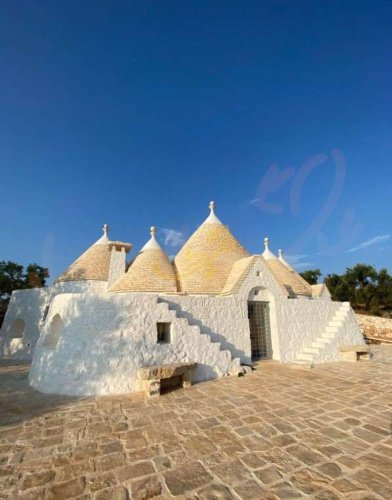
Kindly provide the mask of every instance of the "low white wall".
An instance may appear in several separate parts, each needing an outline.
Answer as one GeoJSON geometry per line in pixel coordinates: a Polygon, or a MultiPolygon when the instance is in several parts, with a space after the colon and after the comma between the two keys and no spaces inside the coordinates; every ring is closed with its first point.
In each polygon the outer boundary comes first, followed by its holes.
{"type": "Polygon", "coordinates": [[[20,290],[13,292],[10,301],[0,334],[0,357],[9,359],[24,360],[31,360],[37,342],[39,337],[45,308],[50,294],[50,289],[46,288],[20,290]],[[18,338],[12,338],[13,323],[18,319],[24,321],[24,330],[22,336],[18,338]]]}
{"type": "Polygon", "coordinates": [[[323,331],[328,322],[339,308],[342,303],[325,300],[314,300],[288,299],[280,302],[277,306],[278,312],[278,321],[281,326],[280,351],[280,360],[283,362],[292,362],[304,347],[310,346],[323,331]]]}
{"type": "Polygon", "coordinates": [[[343,324],[334,338],[331,342],[329,342],[320,354],[314,358],[314,364],[329,362],[340,361],[341,357],[339,347],[345,345],[365,345],[365,342],[362,333],[356,320],[355,314],[351,307],[350,308],[343,324]]]}

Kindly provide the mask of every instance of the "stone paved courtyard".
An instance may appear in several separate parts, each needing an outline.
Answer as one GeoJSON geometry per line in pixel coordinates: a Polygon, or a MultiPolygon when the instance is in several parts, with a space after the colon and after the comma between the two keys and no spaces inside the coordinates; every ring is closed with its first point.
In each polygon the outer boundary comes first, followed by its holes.
{"type": "Polygon", "coordinates": [[[374,346],[374,360],[355,364],[339,363],[319,366],[311,370],[289,368],[274,362],[263,362],[254,373],[241,378],[226,378],[201,384],[149,400],[140,395],[78,399],[44,395],[30,389],[27,383],[28,366],[3,363],[0,368],[0,498],[15,499],[145,499],[149,498],[250,499],[274,498],[361,499],[392,498],[392,346],[374,346]]]}

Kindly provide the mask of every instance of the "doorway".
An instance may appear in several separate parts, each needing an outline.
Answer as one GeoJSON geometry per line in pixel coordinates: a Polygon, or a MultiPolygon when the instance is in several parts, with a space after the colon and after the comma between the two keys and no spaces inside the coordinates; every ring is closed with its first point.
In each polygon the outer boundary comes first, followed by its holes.
{"type": "Polygon", "coordinates": [[[251,347],[251,355],[252,363],[259,360],[272,359],[272,353],[270,323],[269,304],[268,302],[254,301],[248,301],[248,314],[250,331],[251,347]]]}

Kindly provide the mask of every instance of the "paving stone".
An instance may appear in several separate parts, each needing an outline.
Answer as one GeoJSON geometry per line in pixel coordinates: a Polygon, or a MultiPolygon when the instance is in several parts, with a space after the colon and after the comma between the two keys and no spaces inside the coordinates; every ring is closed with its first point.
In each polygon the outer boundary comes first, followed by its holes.
{"type": "Polygon", "coordinates": [[[94,457],[98,454],[98,448],[96,443],[94,442],[91,442],[84,444],[75,448],[72,453],[72,457],[74,461],[85,460],[94,457]]]}
{"type": "MultiPolygon", "coordinates": [[[[249,480],[239,485],[234,487],[234,489],[238,496],[243,500],[248,500],[259,499],[257,500],[268,498],[266,495],[264,490],[253,480],[249,480]]],[[[273,498],[272,496],[271,494],[271,498],[273,498]]]]}
{"type": "Polygon", "coordinates": [[[221,464],[218,466],[211,468],[211,472],[218,477],[219,477],[223,484],[232,485],[243,481],[251,478],[251,472],[238,460],[236,460],[221,464]]]}
{"type": "Polygon", "coordinates": [[[159,471],[166,470],[171,468],[171,464],[170,459],[166,456],[158,456],[160,457],[155,457],[153,460],[156,467],[159,471]]]}
{"type": "Polygon", "coordinates": [[[248,453],[250,454],[242,455],[240,458],[242,462],[252,469],[258,469],[266,465],[266,461],[260,458],[255,454],[248,453]]]}
{"type": "Polygon", "coordinates": [[[340,500],[341,497],[335,493],[331,490],[327,489],[315,494],[313,498],[319,500],[340,500]]]}
{"type": "Polygon", "coordinates": [[[208,438],[202,435],[196,435],[190,437],[183,442],[182,446],[186,453],[188,455],[196,459],[204,455],[208,455],[216,451],[217,449],[212,441],[208,438]]]}
{"type": "Polygon", "coordinates": [[[179,467],[172,471],[166,472],[163,475],[167,486],[171,494],[175,495],[175,496],[187,493],[189,491],[198,488],[211,481],[212,477],[199,462],[192,462],[183,467],[179,467]]]}
{"type": "Polygon", "coordinates": [[[353,430],[353,435],[367,442],[368,443],[374,443],[379,441],[383,439],[383,436],[373,432],[367,430],[362,428],[357,428],[353,430]]]}
{"type": "Polygon", "coordinates": [[[106,443],[101,445],[101,450],[103,454],[109,454],[117,452],[122,452],[123,450],[123,448],[120,442],[118,441],[112,441],[114,442],[106,443]]]}
{"type": "Polygon", "coordinates": [[[373,490],[376,493],[382,497],[388,499],[392,498],[392,485],[386,478],[375,472],[371,470],[363,470],[356,473],[352,476],[353,479],[369,489],[373,490]]]}
{"type": "Polygon", "coordinates": [[[276,436],[270,438],[270,440],[273,446],[278,446],[283,447],[296,443],[296,440],[292,435],[288,434],[284,434],[276,436]]]}
{"type": "Polygon", "coordinates": [[[86,481],[83,477],[66,482],[50,486],[47,496],[48,500],[64,500],[73,497],[80,496],[83,492],[85,487],[86,481]]]}
{"type": "Polygon", "coordinates": [[[286,448],[287,453],[296,457],[300,461],[307,465],[313,465],[322,462],[324,459],[322,455],[302,445],[298,444],[299,445],[294,445],[286,448]]]}
{"type": "Polygon", "coordinates": [[[361,456],[356,460],[361,464],[373,468],[373,469],[381,471],[390,475],[392,474],[392,459],[375,453],[370,452],[370,453],[361,456]]]}
{"type": "Polygon", "coordinates": [[[227,486],[219,484],[211,484],[198,491],[197,498],[201,500],[235,500],[236,497],[232,494],[227,486]]]}
{"type": "Polygon", "coordinates": [[[349,469],[354,469],[359,467],[360,465],[359,461],[356,460],[348,456],[342,456],[337,458],[337,462],[345,467],[349,469]]]}
{"type": "Polygon", "coordinates": [[[121,486],[119,487],[103,490],[95,494],[94,499],[97,500],[128,500],[129,498],[128,492],[127,488],[121,486]]]}
{"type": "Polygon", "coordinates": [[[133,500],[145,500],[156,497],[161,495],[162,490],[162,486],[160,481],[157,476],[149,476],[149,477],[138,480],[132,483],[131,491],[133,500]]]}
{"type": "MultiPolygon", "coordinates": [[[[45,485],[50,482],[55,478],[55,471],[49,470],[50,471],[45,471],[33,473],[29,473],[24,476],[21,483],[21,489],[24,490],[31,488],[45,485]]],[[[1,487],[5,489],[4,485],[1,487]]]]}
{"type": "Polygon", "coordinates": [[[285,499],[289,500],[303,497],[304,495],[293,487],[294,486],[287,482],[281,482],[270,487],[269,490],[272,494],[275,494],[278,498],[283,500],[285,499]]]}
{"type": "Polygon", "coordinates": [[[90,491],[95,491],[99,490],[117,485],[118,481],[116,477],[113,472],[107,472],[105,473],[100,473],[95,476],[88,477],[87,482],[87,489],[90,491]]]}
{"type": "Polygon", "coordinates": [[[328,485],[329,480],[324,476],[310,469],[305,469],[298,471],[291,476],[291,482],[301,491],[306,494],[311,494],[323,489],[328,485]]]}
{"type": "Polygon", "coordinates": [[[254,475],[265,485],[270,485],[271,483],[275,483],[279,481],[282,477],[282,475],[276,467],[272,466],[268,466],[268,467],[258,470],[254,471],[254,475]]]}
{"type": "Polygon", "coordinates": [[[116,470],[116,474],[118,475],[120,482],[126,481],[132,479],[148,475],[155,473],[154,467],[150,461],[145,461],[141,462],[124,466],[116,470]]]}
{"type": "Polygon", "coordinates": [[[95,461],[98,470],[106,471],[120,467],[126,463],[126,457],[124,453],[115,453],[106,455],[96,458],[95,461]]]}
{"type": "Polygon", "coordinates": [[[364,488],[357,486],[347,479],[346,478],[342,478],[332,482],[332,484],[333,488],[337,490],[339,492],[343,494],[348,494],[350,493],[364,491],[364,488]]]}
{"type": "Polygon", "coordinates": [[[329,462],[321,465],[318,468],[322,474],[323,474],[332,478],[336,478],[342,475],[342,471],[340,467],[337,464],[329,462]]]}

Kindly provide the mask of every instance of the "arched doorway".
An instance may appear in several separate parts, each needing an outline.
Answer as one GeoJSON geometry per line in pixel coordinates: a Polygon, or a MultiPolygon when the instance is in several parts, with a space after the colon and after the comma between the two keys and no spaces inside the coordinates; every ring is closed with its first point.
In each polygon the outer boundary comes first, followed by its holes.
{"type": "Polygon", "coordinates": [[[261,287],[260,287],[252,290],[249,295],[248,300],[248,314],[251,345],[251,357],[253,362],[261,360],[272,359],[272,351],[271,332],[269,291],[261,287]]]}

